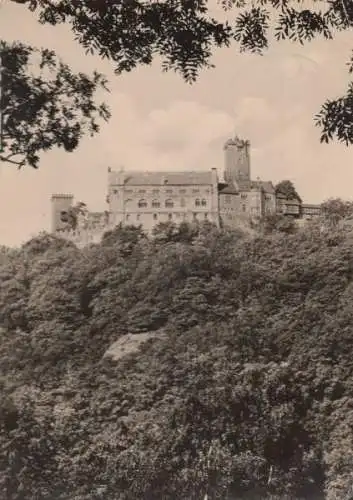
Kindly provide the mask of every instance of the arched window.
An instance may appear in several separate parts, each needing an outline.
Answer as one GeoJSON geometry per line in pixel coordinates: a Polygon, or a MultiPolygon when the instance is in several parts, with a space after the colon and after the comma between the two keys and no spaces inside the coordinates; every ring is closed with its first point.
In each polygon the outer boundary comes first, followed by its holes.
{"type": "Polygon", "coordinates": [[[155,208],[159,208],[160,206],[160,202],[157,200],[153,200],[152,203],[152,207],[155,208]]]}
{"type": "Polygon", "coordinates": [[[139,199],[138,206],[140,208],[146,208],[147,206],[147,204],[146,200],[142,199],[140,201],[139,199]]]}
{"type": "Polygon", "coordinates": [[[64,222],[68,222],[69,220],[69,216],[68,212],[63,210],[63,211],[60,212],[60,221],[64,222]]]}
{"type": "Polygon", "coordinates": [[[200,199],[196,199],[195,202],[195,206],[198,207],[201,205],[200,199]]]}
{"type": "Polygon", "coordinates": [[[172,208],[174,207],[174,203],[173,200],[169,199],[168,198],[165,202],[165,207],[168,208],[172,208]]]}
{"type": "Polygon", "coordinates": [[[125,201],[125,206],[131,206],[133,204],[133,200],[132,199],[128,199],[126,200],[125,201]]]}
{"type": "Polygon", "coordinates": [[[203,207],[207,205],[207,203],[206,199],[202,199],[201,202],[201,204],[203,207]]]}

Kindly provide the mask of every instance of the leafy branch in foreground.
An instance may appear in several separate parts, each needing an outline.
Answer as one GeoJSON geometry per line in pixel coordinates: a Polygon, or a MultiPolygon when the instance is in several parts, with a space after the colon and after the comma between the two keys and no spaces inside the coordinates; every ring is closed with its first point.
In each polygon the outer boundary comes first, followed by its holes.
{"type": "MultiPolygon", "coordinates": [[[[49,0],[11,0],[17,3],[26,4],[32,11],[36,11],[40,22],[54,25],[62,23],[70,24],[75,37],[87,51],[112,60],[118,74],[131,70],[140,65],[150,65],[156,57],[162,58],[162,69],[176,71],[189,83],[195,82],[201,69],[212,67],[210,60],[216,47],[228,46],[235,40],[242,51],[261,53],[268,48],[273,30],[275,41],[288,40],[302,44],[318,37],[333,39],[335,33],[351,29],[353,21],[353,2],[349,0],[314,0],[309,9],[303,0],[216,0],[229,17],[225,22],[215,18],[212,13],[214,2],[207,0],[59,0],[54,3],[49,0]]],[[[335,137],[340,141],[347,144],[353,142],[353,116],[351,112],[351,88],[346,95],[336,100],[326,102],[316,118],[316,123],[322,129],[321,142],[327,142],[335,137]]]]}
{"type": "Polygon", "coordinates": [[[0,52],[2,60],[2,146],[0,160],[15,164],[20,168],[27,164],[37,169],[40,157],[39,153],[58,147],[70,152],[75,151],[86,132],[92,136],[99,131],[99,120],[109,120],[110,113],[105,104],[95,104],[96,93],[100,88],[108,91],[105,78],[95,71],[92,77],[82,73],[74,74],[66,64],[56,57],[54,52],[44,49],[36,49],[20,43],[8,44],[2,41],[0,45],[0,52]]]}

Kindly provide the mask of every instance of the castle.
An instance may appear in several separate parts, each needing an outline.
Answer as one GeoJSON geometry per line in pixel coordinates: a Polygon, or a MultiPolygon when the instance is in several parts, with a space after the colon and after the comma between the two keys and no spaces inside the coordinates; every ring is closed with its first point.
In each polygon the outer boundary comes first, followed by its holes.
{"type": "Polygon", "coordinates": [[[131,171],[114,171],[108,168],[108,192],[107,199],[108,209],[104,212],[89,212],[83,203],[74,205],[74,195],[64,194],[56,194],[52,196],[52,231],[74,242],[80,246],[100,241],[104,232],[120,224],[142,225],[145,231],[150,233],[157,223],[171,221],[177,223],[185,222],[208,221],[230,227],[236,227],[240,221],[252,218],[259,218],[267,214],[281,213],[299,218],[307,218],[320,214],[320,207],[315,205],[303,205],[299,199],[288,199],[283,195],[276,193],[272,181],[252,180],[250,164],[250,142],[236,138],[227,140],[224,146],[224,180],[219,181],[216,167],[207,171],[157,172],[131,171]]]}

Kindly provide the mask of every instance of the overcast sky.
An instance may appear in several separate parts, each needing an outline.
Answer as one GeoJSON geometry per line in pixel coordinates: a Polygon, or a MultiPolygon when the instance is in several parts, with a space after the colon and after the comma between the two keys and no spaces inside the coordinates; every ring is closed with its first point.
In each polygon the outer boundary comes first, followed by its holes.
{"type": "Polygon", "coordinates": [[[235,133],[251,141],[252,176],[275,182],[284,179],[292,179],[305,202],[317,203],[329,197],[338,196],[349,199],[353,198],[353,149],[338,144],[322,145],[319,141],[319,130],[314,126],[313,117],[325,99],[338,97],[344,93],[349,79],[346,66],[353,44],[349,45],[347,35],[341,35],[331,42],[316,41],[303,48],[297,45],[275,43],[264,57],[239,54],[237,47],[219,50],[214,57],[215,69],[203,72],[197,83],[192,86],[185,84],[178,75],[162,73],[158,64],[118,77],[114,75],[110,63],[91,56],[85,56],[83,49],[75,42],[68,28],[40,26],[33,15],[22,6],[3,0],[0,9],[0,32],[3,39],[14,40],[54,49],[75,70],[89,72],[95,69],[109,76],[111,92],[105,99],[112,112],[112,118],[97,137],[84,139],[78,150],[70,154],[56,150],[42,156],[39,171],[28,168],[19,171],[7,164],[0,164],[0,244],[17,245],[41,230],[50,229],[50,197],[52,193],[68,192],[74,194],[77,200],[86,202],[92,210],[105,210],[107,167],[128,169],[169,170],[199,170],[217,167],[221,175],[223,168],[223,143],[235,133]]]}

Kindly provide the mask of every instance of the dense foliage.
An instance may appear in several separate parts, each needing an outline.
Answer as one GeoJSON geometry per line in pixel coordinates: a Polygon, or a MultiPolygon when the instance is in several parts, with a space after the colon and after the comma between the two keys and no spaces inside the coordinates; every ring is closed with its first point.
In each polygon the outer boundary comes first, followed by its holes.
{"type": "Polygon", "coordinates": [[[62,148],[69,152],[75,151],[84,134],[88,133],[92,136],[99,132],[99,122],[109,119],[110,113],[104,103],[100,104],[95,102],[97,89],[107,89],[105,77],[96,72],[91,76],[80,73],[75,75],[53,52],[46,49],[38,50],[21,43],[8,43],[0,42],[1,70],[1,95],[0,104],[1,114],[0,137],[0,160],[22,167],[26,164],[32,167],[38,167],[41,153],[56,147],[62,148]]]}
{"type": "MultiPolygon", "coordinates": [[[[35,12],[40,22],[55,25],[67,22],[71,27],[75,37],[86,50],[112,60],[118,74],[129,71],[141,65],[150,65],[155,59],[162,60],[162,69],[176,71],[188,82],[195,82],[201,69],[212,67],[211,60],[216,47],[229,47],[232,43],[238,44],[240,50],[262,54],[273,41],[288,40],[299,43],[308,43],[318,37],[333,39],[337,33],[351,30],[353,22],[352,0],[324,0],[309,2],[303,0],[104,0],[11,0],[25,5],[35,12]],[[226,21],[216,16],[214,8],[217,3],[226,11],[226,21]]],[[[353,142],[353,122],[352,117],[353,83],[349,83],[345,96],[325,101],[315,119],[322,132],[321,140],[326,143],[335,138],[347,144],[353,142]]],[[[353,67],[353,57],[348,63],[350,74],[353,67]]]]}
{"type": "Polygon", "coordinates": [[[212,499],[350,499],[352,494],[353,432],[352,385],[353,233],[341,230],[323,231],[316,224],[293,231],[251,236],[216,228],[208,224],[193,228],[185,224],[180,227],[161,225],[149,239],[136,227],[119,227],[105,236],[101,244],[81,249],[52,235],[41,234],[16,250],[0,249],[0,381],[2,396],[0,403],[0,481],[2,498],[12,500],[87,499],[127,500],[138,499],[212,499]],[[142,344],[139,351],[115,360],[104,355],[114,341],[143,332],[157,332],[161,335],[142,344]]]}

